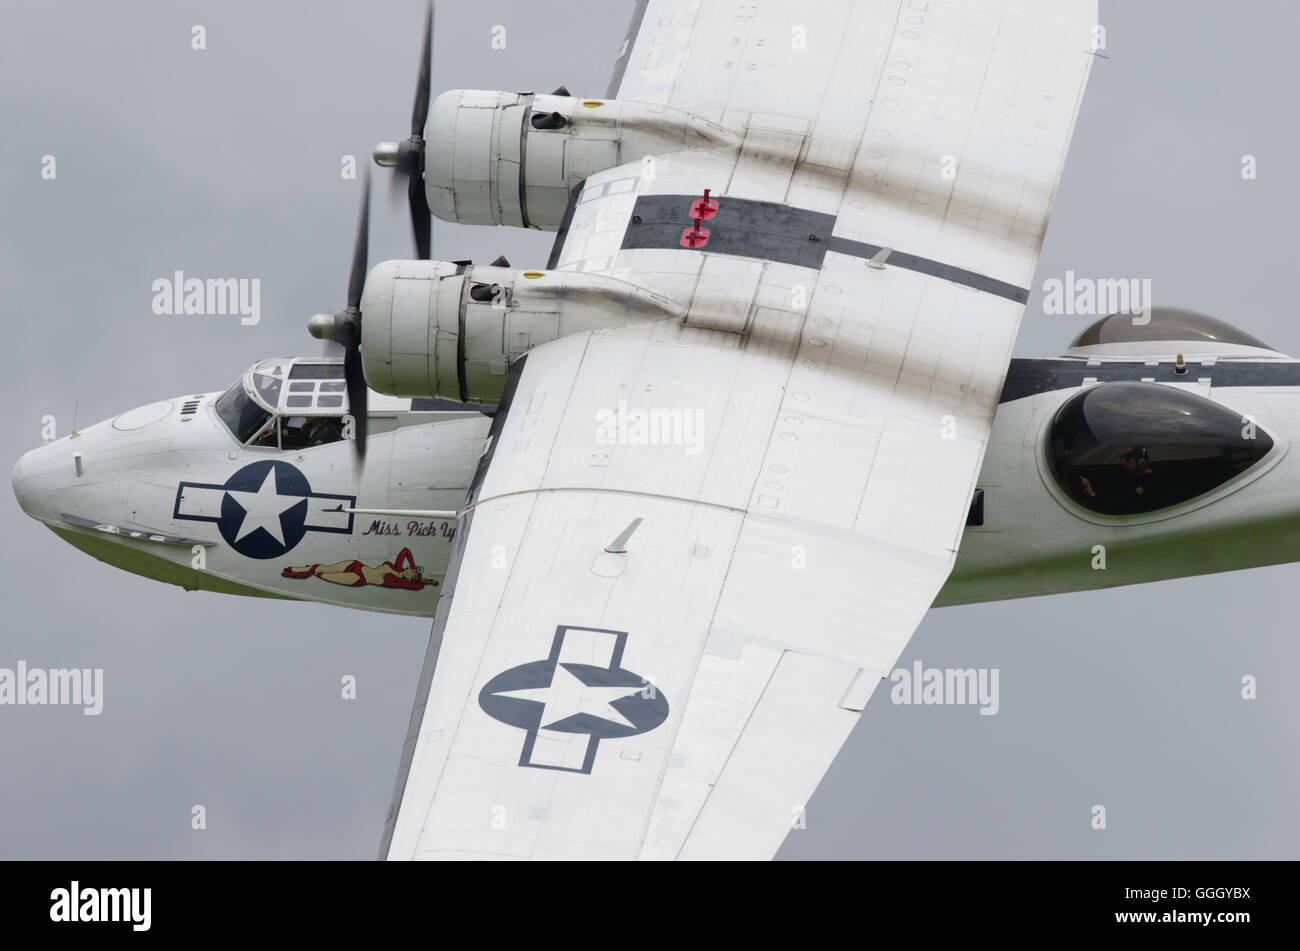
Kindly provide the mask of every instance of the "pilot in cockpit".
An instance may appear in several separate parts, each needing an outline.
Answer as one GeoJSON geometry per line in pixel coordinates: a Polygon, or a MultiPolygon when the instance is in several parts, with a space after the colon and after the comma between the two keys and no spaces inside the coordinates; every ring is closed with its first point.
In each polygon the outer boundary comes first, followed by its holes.
{"type": "Polygon", "coordinates": [[[1121,458],[1121,465],[1127,476],[1134,494],[1140,496],[1150,496],[1156,487],[1155,473],[1149,463],[1149,456],[1146,448],[1139,446],[1130,449],[1121,458]]]}
{"type": "Polygon", "coordinates": [[[306,446],[314,446],[338,441],[343,437],[337,420],[327,417],[311,418],[304,427],[304,437],[306,446]]]}
{"type": "MultiPolygon", "coordinates": [[[[1142,446],[1135,446],[1126,451],[1120,458],[1120,466],[1125,475],[1129,489],[1133,495],[1149,502],[1157,486],[1156,472],[1151,468],[1148,450],[1142,446]]],[[[1096,498],[1098,493],[1093,487],[1089,479],[1081,476],[1079,479],[1081,488],[1089,497],[1096,498]]]]}

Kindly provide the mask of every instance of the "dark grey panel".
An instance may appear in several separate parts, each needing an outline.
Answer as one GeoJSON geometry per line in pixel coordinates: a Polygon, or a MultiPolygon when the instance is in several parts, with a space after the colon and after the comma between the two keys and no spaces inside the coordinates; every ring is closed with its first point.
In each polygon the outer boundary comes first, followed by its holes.
{"type": "Polygon", "coordinates": [[[411,410],[415,412],[434,412],[443,411],[476,412],[491,416],[495,414],[497,408],[491,405],[468,402],[464,403],[454,400],[439,398],[413,398],[411,402],[411,410]]]}
{"type": "MultiPolygon", "coordinates": [[[[1028,301],[1029,290],[982,274],[904,252],[892,251],[887,260],[887,266],[898,267],[946,280],[1023,304],[1028,301]]],[[[829,242],[829,249],[841,253],[870,259],[883,249],[871,244],[832,237],[829,242]]]]}
{"type": "MultiPolygon", "coordinates": [[[[717,216],[701,223],[709,232],[707,244],[700,250],[768,260],[816,269],[821,268],[827,250],[869,260],[882,250],[880,246],[833,236],[836,216],[780,204],[721,197],[717,216]]],[[[692,225],[691,206],[700,196],[678,195],[639,196],[621,246],[625,249],[680,248],[684,231],[692,225]]],[[[1028,290],[978,273],[902,251],[892,251],[885,265],[926,274],[1022,303],[1028,300],[1028,290]]]]}
{"type": "Polygon", "coordinates": [[[1008,374],[998,402],[1003,403],[1050,391],[1081,386],[1084,377],[1096,378],[1098,382],[1135,381],[1150,378],[1157,382],[1194,382],[1198,377],[1209,376],[1216,387],[1247,386],[1300,386],[1300,361],[1224,361],[1213,367],[1203,367],[1196,363],[1188,364],[1186,374],[1178,374],[1172,361],[1149,367],[1140,363],[1110,363],[1088,367],[1085,361],[1074,359],[1034,359],[1016,358],[1010,362],[1008,374]]]}
{"type": "MultiPolygon", "coordinates": [[[[834,216],[774,203],[725,198],[720,200],[717,216],[702,223],[709,233],[706,251],[769,260],[816,269],[821,267],[835,220],[834,216]]],[[[683,232],[692,226],[691,205],[701,196],[653,195],[638,198],[622,244],[622,249],[680,248],[683,232]]]]}

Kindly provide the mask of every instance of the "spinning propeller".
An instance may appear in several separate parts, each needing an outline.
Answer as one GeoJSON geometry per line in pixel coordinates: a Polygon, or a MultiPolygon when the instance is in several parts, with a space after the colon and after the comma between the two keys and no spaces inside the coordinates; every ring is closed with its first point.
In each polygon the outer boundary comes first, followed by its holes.
{"type": "Polygon", "coordinates": [[[346,309],[334,314],[319,314],[312,317],[308,325],[309,332],[318,339],[329,340],[343,347],[345,379],[350,412],[354,421],[355,445],[358,458],[364,461],[368,415],[368,389],[362,368],[360,352],[362,315],[360,306],[367,270],[370,185],[370,173],[367,167],[364,185],[363,200],[348,285],[346,309]]]}
{"type": "Polygon", "coordinates": [[[424,33],[424,39],[409,138],[401,143],[389,142],[380,143],[372,153],[377,165],[394,168],[392,187],[396,189],[398,177],[406,177],[408,198],[418,259],[429,260],[431,255],[431,213],[427,200],[424,183],[426,144],[423,136],[430,104],[431,62],[431,47],[434,9],[432,1],[428,5],[424,33]]]}

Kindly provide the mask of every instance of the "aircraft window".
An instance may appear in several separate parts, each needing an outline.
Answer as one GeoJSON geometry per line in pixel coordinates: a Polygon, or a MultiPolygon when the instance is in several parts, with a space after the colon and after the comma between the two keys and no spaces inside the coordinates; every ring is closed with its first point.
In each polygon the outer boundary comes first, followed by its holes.
{"type": "Polygon", "coordinates": [[[317,384],[311,381],[298,381],[289,383],[289,393],[306,392],[313,392],[317,384]]]}
{"type": "Polygon", "coordinates": [[[279,430],[275,420],[271,419],[253,438],[247,441],[247,445],[259,447],[279,448],[279,430]]]}
{"type": "Polygon", "coordinates": [[[1274,442],[1263,430],[1219,404],[1179,389],[1152,383],[1118,382],[1092,386],[1066,401],[1051,422],[1046,457],[1057,484],[1076,503],[1099,514],[1124,515],[1156,511],[1200,496],[1247,470],[1269,452],[1274,442]]]}
{"type": "Polygon", "coordinates": [[[341,417],[297,417],[283,417],[280,428],[281,448],[287,450],[296,450],[335,442],[342,439],[343,427],[341,417]]]}
{"type": "Polygon", "coordinates": [[[345,382],[324,382],[319,385],[320,392],[342,392],[345,390],[346,386],[345,382]]]}
{"type": "Polygon", "coordinates": [[[262,428],[271,415],[251,400],[244,391],[242,381],[237,381],[215,404],[219,416],[239,442],[244,443],[262,428]]]}
{"type": "Polygon", "coordinates": [[[331,363],[319,364],[299,363],[292,367],[289,374],[290,380],[344,380],[344,369],[342,363],[331,363]]]}
{"type": "Polygon", "coordinates": [[[285,406],[289,408],[310,408],[314,398],[310,395],[291,395],[286,398],[285,402],[285,406]]]}
{"type": "Polygon", "coordinates": [[[277,406],[282,382],[277,378],[267,375],[255,373],[253,377],[254,386],[259,396],[270,406],[277,406]]]}
{"type": "Polygon", "coordinates": [[[343,397],[340,395],[319,395],[316,400],[316,405],[320,408],[341,408],[343,404],[343,397]]]}

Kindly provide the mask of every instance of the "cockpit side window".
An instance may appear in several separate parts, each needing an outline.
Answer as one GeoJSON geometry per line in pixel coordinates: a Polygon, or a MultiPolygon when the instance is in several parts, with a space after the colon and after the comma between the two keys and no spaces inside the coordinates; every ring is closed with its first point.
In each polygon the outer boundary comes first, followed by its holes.
{"type": "Polygon", "coordinates": [[[297,450],[340,441],[343,437],[343,421],[341,417],[297,417],[282,417],[280,430],[281,448],[285,450],[297,450]]]}
{"type": "Polygon", "coordinates": [[[248,442],[250,446],[275,449],[280,447],[279,430],[276,418],[270,418],[267,423],[248,442]]]}
{"type": "Polygon", "coordinates": [[[251,400],[244,391],[242,381],[238,381],[216,401],[215,407],[218,415],[240,443],[245,443],[267,423],[272,416],[251,400]]]}

